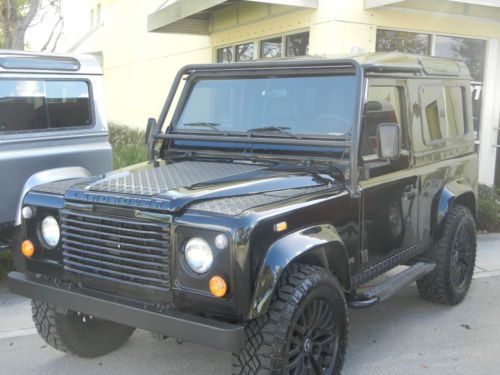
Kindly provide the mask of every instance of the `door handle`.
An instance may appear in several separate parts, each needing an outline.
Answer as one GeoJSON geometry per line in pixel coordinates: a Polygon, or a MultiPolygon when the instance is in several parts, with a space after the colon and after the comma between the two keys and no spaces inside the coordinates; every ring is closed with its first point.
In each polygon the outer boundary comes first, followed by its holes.
{"type": "Polygon", "coordinates": [[[418,190],[417,190],[416,186],[412,185],[407,185],[406,187],[405,185],[403,197],[408,200],[412,199],[413,198],[417,195],[418,190]]]}

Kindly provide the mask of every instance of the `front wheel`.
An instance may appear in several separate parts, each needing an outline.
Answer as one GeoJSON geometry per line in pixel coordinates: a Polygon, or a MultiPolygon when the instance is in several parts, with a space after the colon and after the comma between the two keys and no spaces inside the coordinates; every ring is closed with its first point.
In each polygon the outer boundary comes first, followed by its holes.
{"type": "Polygon", "coordinates": [[[51,346],[58,350],[86,358],[92,358],[104,355],[122,346],[133,332],[134,328],[96,318],[90,315],[76,312],[64,309],[45,303],[33,300],[32,303],[32,313],[34,322],[37,330],[41,337],[51,346]]]}
{"type": "Polygon", "coordinates": [[[343,291],[337,279],[331,272],[319,267],[301,264],[293,264],[284,272],[267,313],[249,322],[246,327],[246,341],[243,350],[233,354],[233,374],[339,374],[342,369],[347,341],[348,314],[343,291]]]}

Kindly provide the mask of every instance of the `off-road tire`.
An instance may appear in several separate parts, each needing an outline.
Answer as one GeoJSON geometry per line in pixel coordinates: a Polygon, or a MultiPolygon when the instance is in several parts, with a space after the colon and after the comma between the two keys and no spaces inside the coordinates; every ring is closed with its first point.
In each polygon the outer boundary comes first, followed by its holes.
{"type": "Polygon", "coordinates": [[[476,246],[475,223],[473,216],[469,208],[458,204],[452,207],[447,217],[442,235],[433,245],[427,255],[436,263],[435,269],[430,273],[417,281],[418,290],[421,296],[430,301],[444,304],[453,305],[460,303],[464,298],[467,293],[471,283],[476,257],[476,246]],[[452,280],[452,260],[454,249],[454,245],[460,230],[465,230],[470,234],[471,238],[468,246],[464,246],[464,253],[469,259],[468,267],[462,284],[458,289],[452,280]]]}
{"type": "Polygon", "coordinates": [[[292,264],[283,272],[267,313],[247,323],[245,330],[245,342],[244,347],[239,353],[233,353],[233,374],[283,374],[288,372],[283,370],[287,362],[288,346],[299,316],[305,311],[307,305],[325,297],[332,308],[336,333],[336,353],[331,357],[336,361],[331,363],[333,368],[324,373],[333,374],[339,374],[342,368],[347,344],[348,316],[346,303],[343,291],[336,277],[329,271],[323,268],[302,264],[292,264]]]}
{"type": "Polygon", "coordinates": [[[78,313],[60,308],[43,302],[32,300],[32,315],[37,330],[39,334],[49,345],[58,350],[66,353],[70,353],[80,357],[89,358],[93,358],[101,356],[115,350],[124,344],[133,332],[134,328],[108,321],[100,320],[96,320],[94,325],[90,327],[82,323],[81,317],[78,313]]]}

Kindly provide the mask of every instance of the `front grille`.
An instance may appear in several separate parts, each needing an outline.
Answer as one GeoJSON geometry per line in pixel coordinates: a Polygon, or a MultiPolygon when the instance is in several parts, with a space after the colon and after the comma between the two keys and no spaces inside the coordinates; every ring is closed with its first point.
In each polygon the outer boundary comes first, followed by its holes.
{"type": "Polygon", "coordinates": [[[65,271],[79,276],[98,278],[116,282],[130,286],[160,290],[170,290],[170,223],[159,222],[126,217],[117,217],[98,214],[91,212],[83,212],[64,209],[61,216],[63,259],[65,271]]]}

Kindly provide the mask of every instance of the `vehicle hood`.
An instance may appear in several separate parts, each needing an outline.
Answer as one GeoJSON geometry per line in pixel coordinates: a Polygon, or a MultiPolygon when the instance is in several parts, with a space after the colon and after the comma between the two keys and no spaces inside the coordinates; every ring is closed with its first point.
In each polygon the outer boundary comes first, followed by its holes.
{"type": "MultiPolygon", "coordinates": [[[[172,213],[194,204],[214,200],[224,205],[223,199],[239,197],[251,197],[254,204],[267,203],[325,189],[340,188],[340,184],[331,176],[272,165],[232,162],[192,161],[183,161],[169,164],[163,163],[156,167],[150,164],[131,170],[112,172],[105,175],[86,180],[60,183],[60,187],[64,186],[65,200],[166,210],[172,213]]],[[[243,205],[243,202],[233,201],[227,203],[243,205]]]]}

